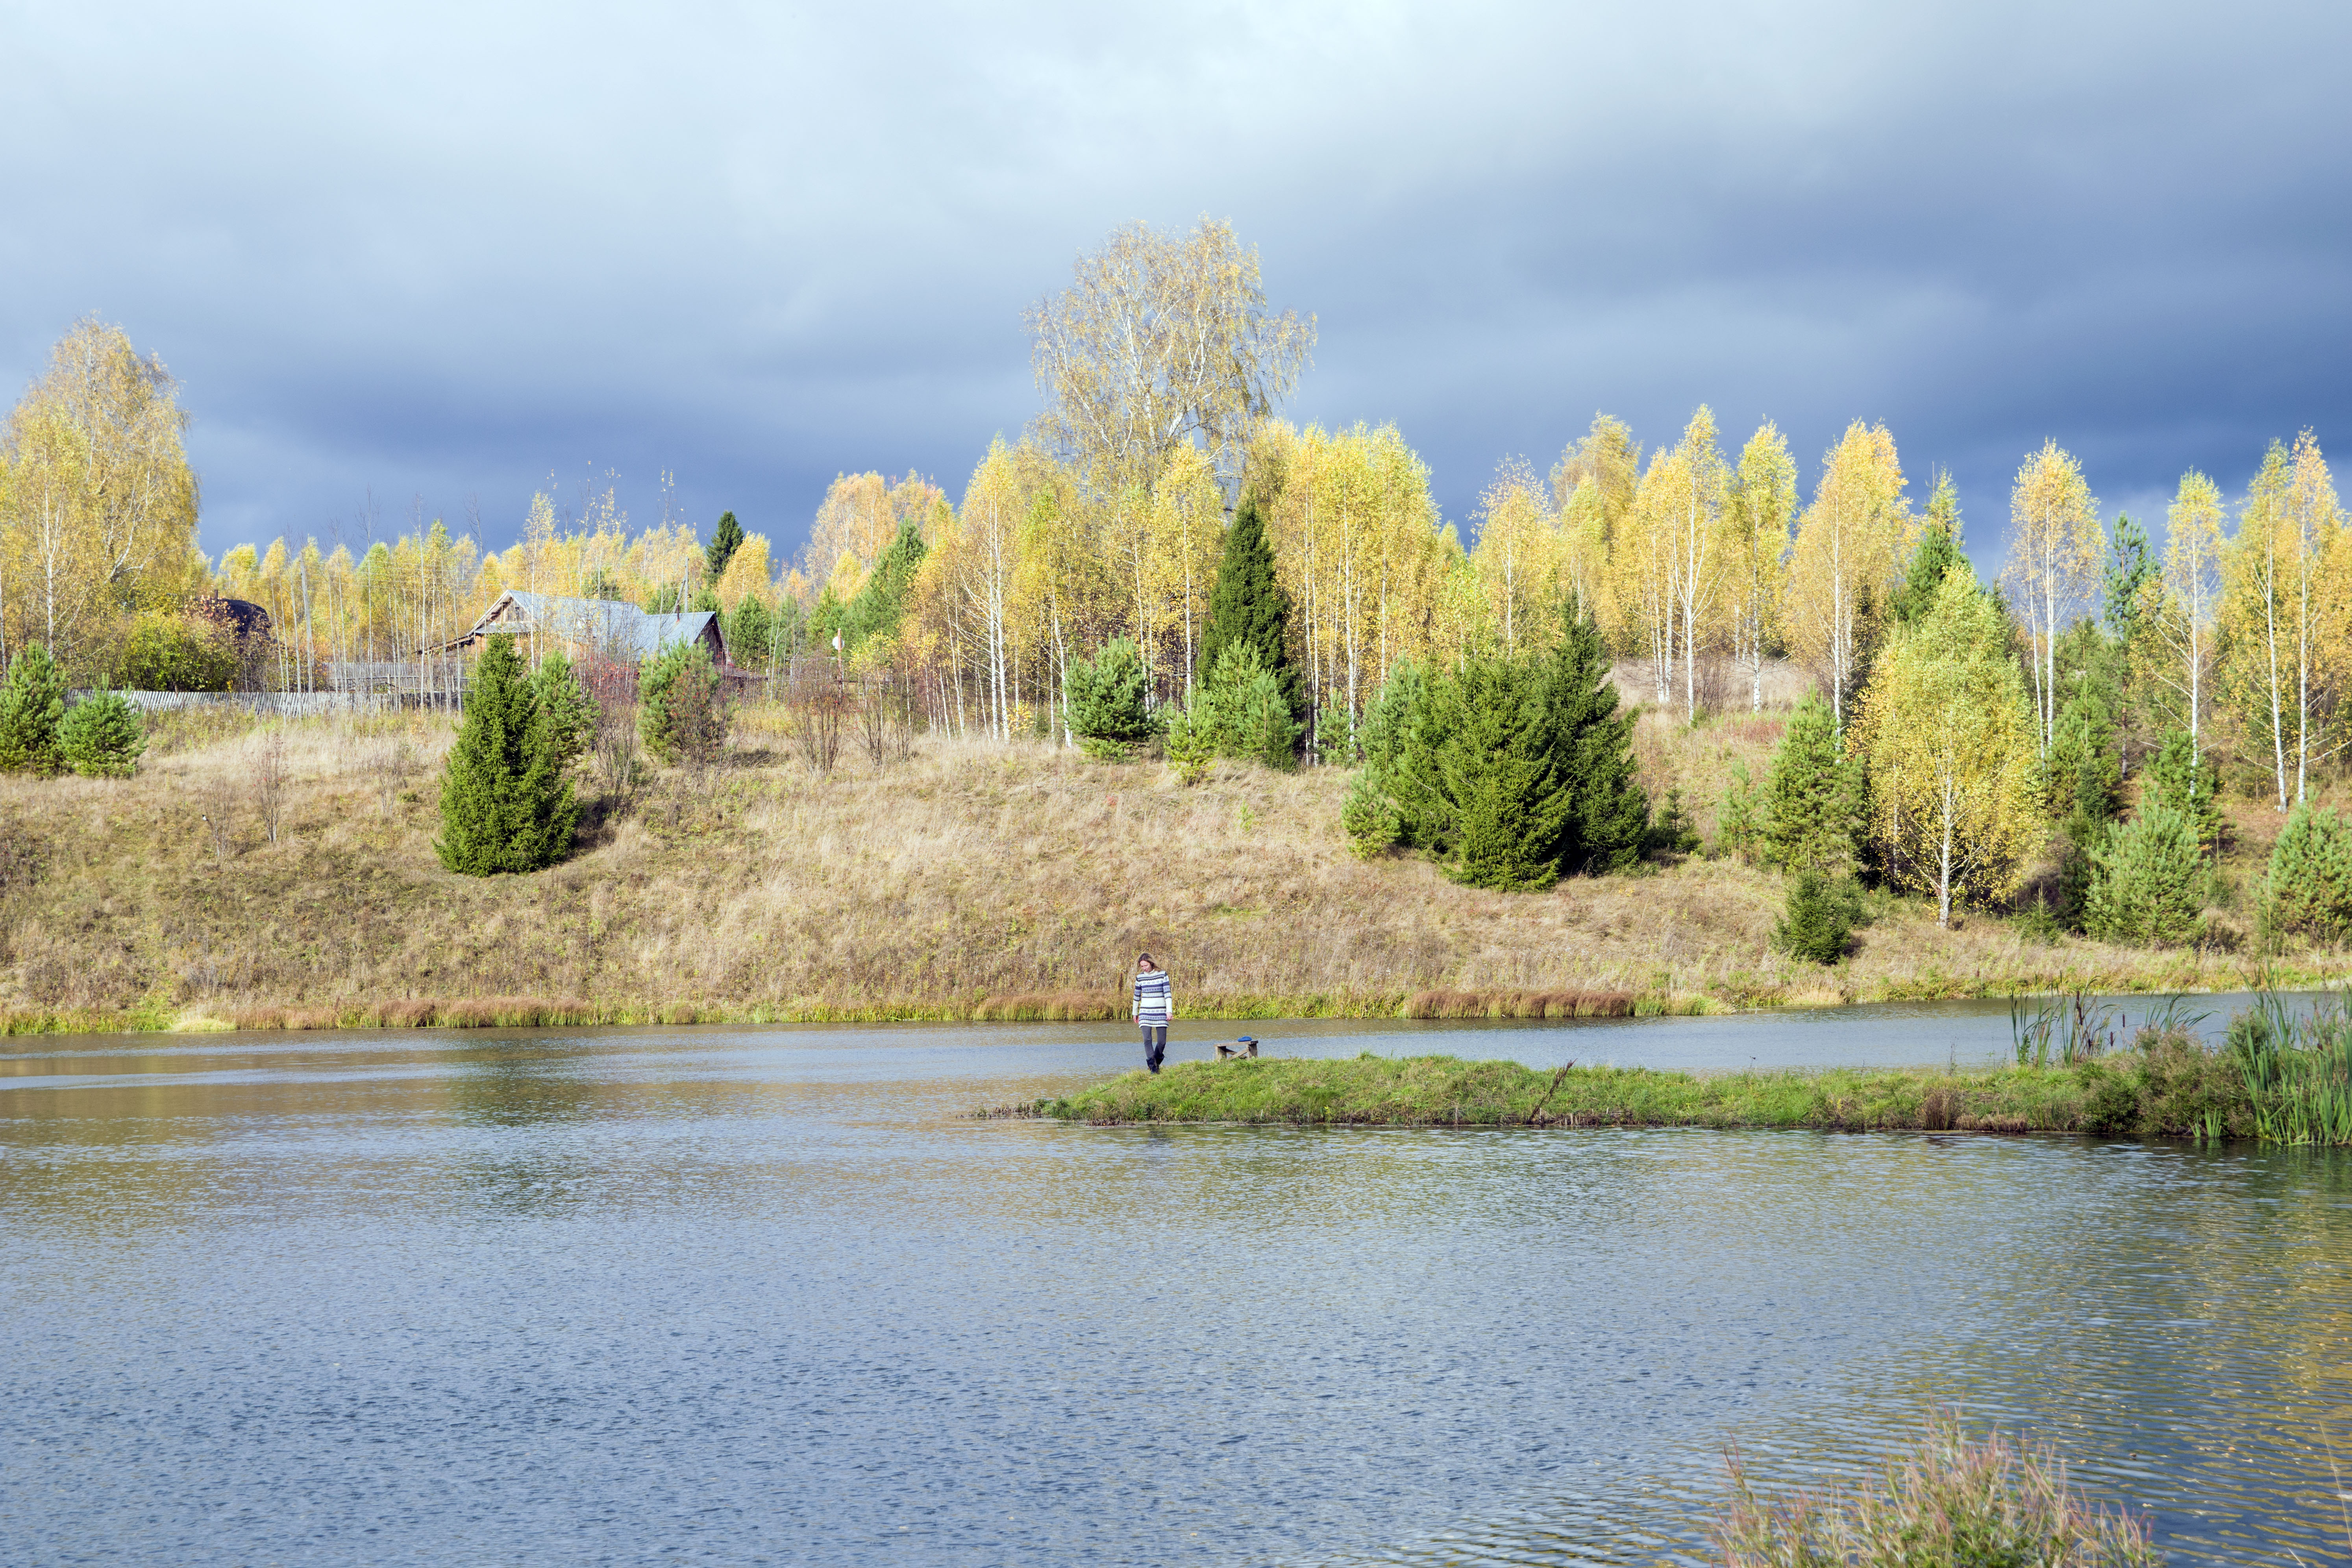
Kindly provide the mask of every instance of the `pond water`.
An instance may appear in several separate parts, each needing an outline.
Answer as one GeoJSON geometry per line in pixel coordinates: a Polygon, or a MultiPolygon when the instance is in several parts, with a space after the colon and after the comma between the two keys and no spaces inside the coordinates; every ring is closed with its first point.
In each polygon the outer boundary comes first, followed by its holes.
{"type": "MultiPolygon", "coordinates": [[[[751,1030],[719,1028],[18,1039],[0,1061],[0,1562],[74,1563],[1622,1563],[1698,1560],[1731,1444],[1765,1484],[1856,1474],[1910,1436],[1931,1403],[2054,1442],[2097,1496],[2151,1510],[2178,1563],[2344,1562],[2348,1548],[2326,1441],[2352,1455],[2352,1166],[2338,1155],[2068,1140],[1715,1132],[1090,1128],[971,1118],[974,1107],[1075,1088],[1132,1063],[1124,1028],[1050,1025],[751,1030]]],[[[1275,1055],[1415,1051],[1691,1067],[1984,1060],[2009,1048],[2006,1005],[1573,1026],[1254,1025],[1275,1055]]],[[[1178,1058],[1206,1055],[1214,1027],[1179,1024],[1178,1058]]]]}

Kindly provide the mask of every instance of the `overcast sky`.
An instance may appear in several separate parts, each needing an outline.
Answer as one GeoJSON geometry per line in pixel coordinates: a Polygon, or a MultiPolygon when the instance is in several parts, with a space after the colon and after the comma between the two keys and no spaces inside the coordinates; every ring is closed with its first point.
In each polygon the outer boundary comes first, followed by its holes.
{"type": "Polygon", "coordinates": [[[1465,529],[1498,460],[1522,453],[1544,467],[1602,408],[1657,445],[1705,400],[1734,448],[1764,416],[1788,433],[1809,492],[1822,452],[1852,417],[1888,422],[1921,501],[1931,465],[1954,470],[1979,563],[1997,560],[2015,468],[2047,436],[2076,451],[2106,510],[2156,512],[2190,465],[2239,491],[2269,440],[2308,426],[2342,448],[2352,412],[2352,159],[2344,81],[2352,10],[2340,5],[1431,5],[953,7],[480,5],[440,6],[1,5],[0,379],[20,387],[75,316],[100,313],[181,376],[210,551],[280,535],[358,538],[371,491],[384,531],[478,504],[490,545],[511,542],[533,488],[614,472],[635,523],[656,520],[663,473],[699,530],[724,506],[792,551],[837,470],[923,471],[957,493],[992,435],[1016,436],[1038,405],[1019,317],[1118,223],[1228,217],[1260,252],[1271,302],[1320,317],[1316,360],[1286,413],[1329,424],[1394,420],[1433,468],[1440,506],[1465,529]]]}

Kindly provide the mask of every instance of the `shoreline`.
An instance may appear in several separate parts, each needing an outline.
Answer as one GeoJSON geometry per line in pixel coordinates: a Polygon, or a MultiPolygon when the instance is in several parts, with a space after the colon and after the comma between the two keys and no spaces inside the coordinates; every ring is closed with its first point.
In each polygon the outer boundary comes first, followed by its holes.
{"type": "MultiPolygon", "coordinates": [[[[1126,1013],[1124,994],[1063,992],[936,1000],[653,1003],[516,995],[285,1003],[173,1005],[158,1000],[124,1009],[0,1010],[0,1036],[409,1028],[550,1027],[712,1024],[772,1025],[928,1023],[1121,1022],[1126,1013]]],[[[1854,986],[1730,997],[1709,993],[1507,990],[1204,995],[1182,1010],[1178,1023],[1255,1022],[1287,1018],[1484,1022],[1527,1022],[1705,1016],[1811,1011],[1895,1003],[1987,1002],[2084,995],[2100,998],[2217,995],[2260,990],[2330,990],[2352,975],[2273,963],[2226,977],[2226,983],[2194,987],[2116,985],[2111,976],[2034,975],[2011,989],[1985,984],[1854,986]]]]}

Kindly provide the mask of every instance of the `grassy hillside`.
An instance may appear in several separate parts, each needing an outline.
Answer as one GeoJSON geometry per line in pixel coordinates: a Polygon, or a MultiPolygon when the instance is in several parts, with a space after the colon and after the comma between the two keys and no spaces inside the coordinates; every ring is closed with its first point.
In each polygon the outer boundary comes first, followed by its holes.
{"type": "MultiPolygon", "coordinates": [[[[1135,953],[1148,947],[1172,969],[1181,1013],[1474,1016],[1792,1004],[2061,989],[2198,990],[2244,984],[2254,963],[2242,950],[2135,952],[2073,939],[2041,946],[2000,918],[1974,917],[1944,932],[1917,904],[1885,899],[1854,958],[1834,971],[1789,963],[1767,944],[1785,893],[1777,872],[1701,858],[1636,878],[1571,881],[1548,896],[1507,896],[1455,887],[1413,859],[1352,860],[1337,825],[1344,775],[1224,767],[1189,791],[1156,764],[1105,766],[1045,745],[919,741],[912,761],[877,768],[856,757],[823,777],[791,758],[750,713],[731,763],[703,784],[662,774],[625,806],[592,809],[574,860],[532,878],[466,879],[442,872],[432,851],[446,718],[296,723],[285,731],[289,778],[276,841],[267,836],[257,789],[262,733],[217,717],[168,722],[140,776],[129,781],[0,779],[0,1014],[13,1028],[142,1024],[1116,1016],[1135,953]]],[[[1686,731],[1650,714],[1638,741],[1652,784],[1681,784],[1705,827],[1731,760],[1760,769],[1781,721],[1749,718],[1686,731]]],[[[2278,979],[2344,974],[2352,962],[2333,952],[2289,958],[2278,979]]],[[[2266,849],[2264,816],[2251,811],[2231,879],[2266,849]]]]}

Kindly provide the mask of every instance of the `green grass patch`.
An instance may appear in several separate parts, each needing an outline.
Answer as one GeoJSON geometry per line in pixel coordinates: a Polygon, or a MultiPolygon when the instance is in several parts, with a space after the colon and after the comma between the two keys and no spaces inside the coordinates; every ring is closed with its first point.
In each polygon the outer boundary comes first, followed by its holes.
{"type": "Polygon", "coordinates": [[[2099,1060],[2053,1067],[2019,1066],[1961,1071],[1925,1069],[1734,1072],[1709,1076],[1641,1068],[1573,1067],[1548,1072],[1508,1061],[1466,1061],[1449,1056],[1192,1062],[1173,1065],[1156,1077],[1137,1069],[1066,1098],[1043,1100],[1012,1112],[1099,1124],[1211,1122],[1334,1126],[1692,1127],[2086,1133],[2111,1136],[2252,1136],[2255,1126],[2242,1079],[2233,1064],[2185,1037],[2167,1037],[2099,1060]]]}

